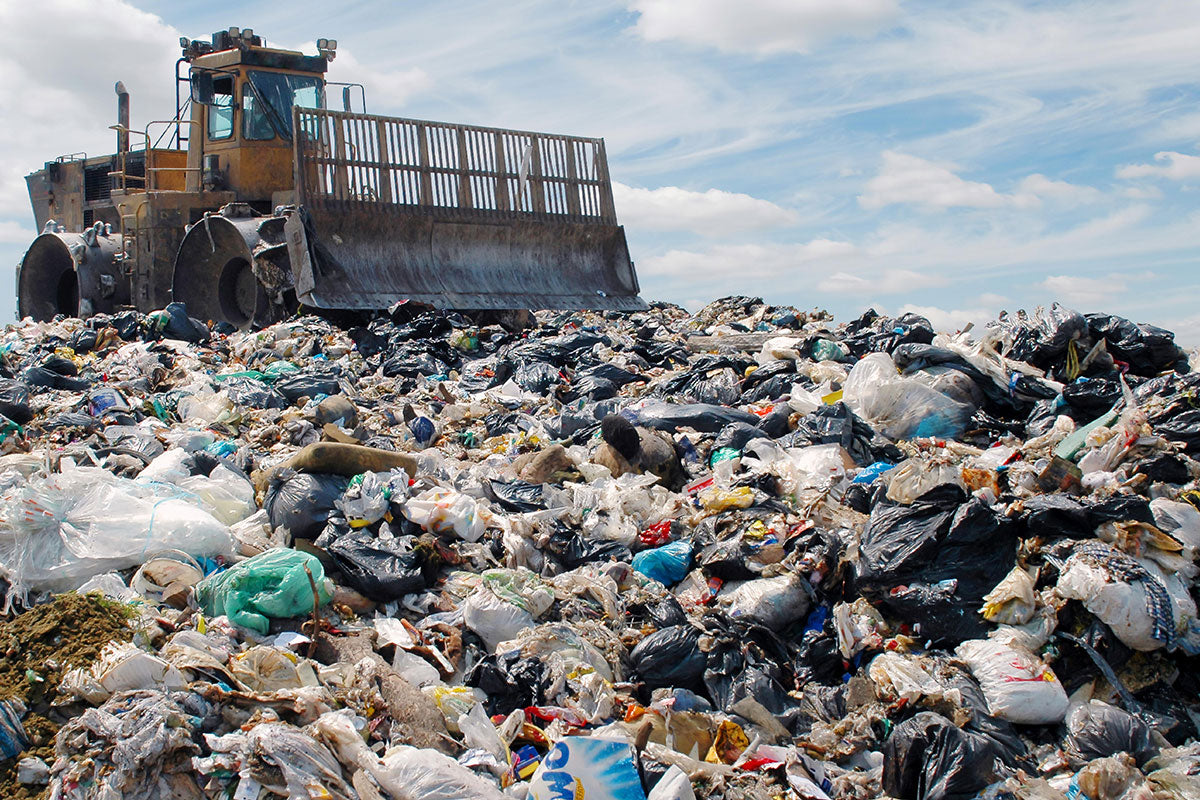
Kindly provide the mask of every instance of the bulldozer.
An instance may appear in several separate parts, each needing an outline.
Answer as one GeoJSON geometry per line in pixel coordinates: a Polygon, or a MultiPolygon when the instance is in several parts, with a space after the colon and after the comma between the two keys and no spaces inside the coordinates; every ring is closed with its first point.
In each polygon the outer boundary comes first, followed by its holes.
{"type": "Polygon", "coordinates": [[[175,66],[176,115],[131,130],[129,92],[117,82],[116,153],[100,156],[62,155],[26,178],[39,235],[24,255],[17,271],[18,316],[38,319],[160,309],[170,302],[184,302],[191,316],[244,328],[270,324],[303,309],[360,311],[384,309],[404,300],[455,310],[565,309],[637,310],[645,308],[623,230],[616,219],[604,140],[367,114],[363,85],[328,82],[325,75],[336,54],[337,40],[319,39],[316,56],[268,46],[251,29],[232,28],[212,34],[211,41],[180,39],[182,54],[175,66]],[[326,100],[340,88],[342,110],[330,109],[326,100]]]}

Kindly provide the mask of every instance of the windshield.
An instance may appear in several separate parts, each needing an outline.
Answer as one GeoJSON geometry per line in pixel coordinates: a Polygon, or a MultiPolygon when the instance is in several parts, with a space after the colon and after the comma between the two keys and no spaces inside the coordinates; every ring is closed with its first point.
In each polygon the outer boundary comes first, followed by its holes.
{"type": "Polygon", "coordinates": [[[320,78],[290,74],[251,71],[248,78],[254,89],[248,86],[243,93],[243,135],[245,139],[264,140],[274,138],[277,127],[290,139],[291,133],[293,105],[308,108],[324,108],[324,84],[320,78]],[[260,97],[269,105],[270,109],[263,107],[260,97]]]}

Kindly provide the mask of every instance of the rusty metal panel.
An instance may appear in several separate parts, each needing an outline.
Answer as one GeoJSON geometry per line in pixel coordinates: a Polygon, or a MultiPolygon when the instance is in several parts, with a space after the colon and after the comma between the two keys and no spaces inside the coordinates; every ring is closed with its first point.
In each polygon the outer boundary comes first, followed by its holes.
{"type": "Polygon", "coordinates": [[[643,309],[647,305],[641,300],[623,229],[617,225],[602,140],[313,109],[295,108],[294,112],[296,201],[301,210],[288,220],[287,242],[300,302],[323,308],[379,308],[407,298],[443,308],[643,309]]]}

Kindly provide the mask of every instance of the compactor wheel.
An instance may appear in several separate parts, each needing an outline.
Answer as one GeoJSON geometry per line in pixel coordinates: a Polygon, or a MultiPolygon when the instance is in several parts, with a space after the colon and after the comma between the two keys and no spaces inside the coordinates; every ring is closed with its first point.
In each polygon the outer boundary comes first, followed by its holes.
{"type": "Polygon", "coordinates": [[[189,228],[175,260],[172,299],[185,303],[191,316],[206,320],[229,322],[238,328],[269,324],[283,318],[296,308],[295,297],[286,247],[283,243],[283,217],[228,216],[213,213],[189,228]]]}

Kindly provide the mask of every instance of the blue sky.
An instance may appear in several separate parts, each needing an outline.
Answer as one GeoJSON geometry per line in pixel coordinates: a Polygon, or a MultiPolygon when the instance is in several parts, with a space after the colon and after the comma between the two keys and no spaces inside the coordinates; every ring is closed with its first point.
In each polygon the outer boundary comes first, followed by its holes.
{"type": "MultiPolygon", "coordinates": [[[[339,40],[330,78],[366,83],[370,112],[605,137],[618,205],[645,296],[696,306],[729,293],[762,295],[772,302],[826,308],[845,320],[871,306],[889,312],[920,310],[944,328],[985,321],[997,312],[1059,301],[1083,311],[1106,310],[1175,329],[1185,344],[1200,345],[1200,202],[1200,77],[1196,72],[1200,6],[1193,2],[908,2],[893,0],[686,0],[471,2],[256,2],[190,4],[110,0],[0,0],[0,26],[9,33],[0,61],[0,114],[8,123],[0,133],[0,263],[15,264],[34,231],[22,177],[59,153],[112,151],[113,81],[124,80],[132,92],[135,124],[171,115],[178,36],[199,38],[231,25],[250,27],[274,44],[311,50],[318,36],[339,40]]],[[[13,318],[13,298],[0,292],[0,320],[13,318]]]]}

